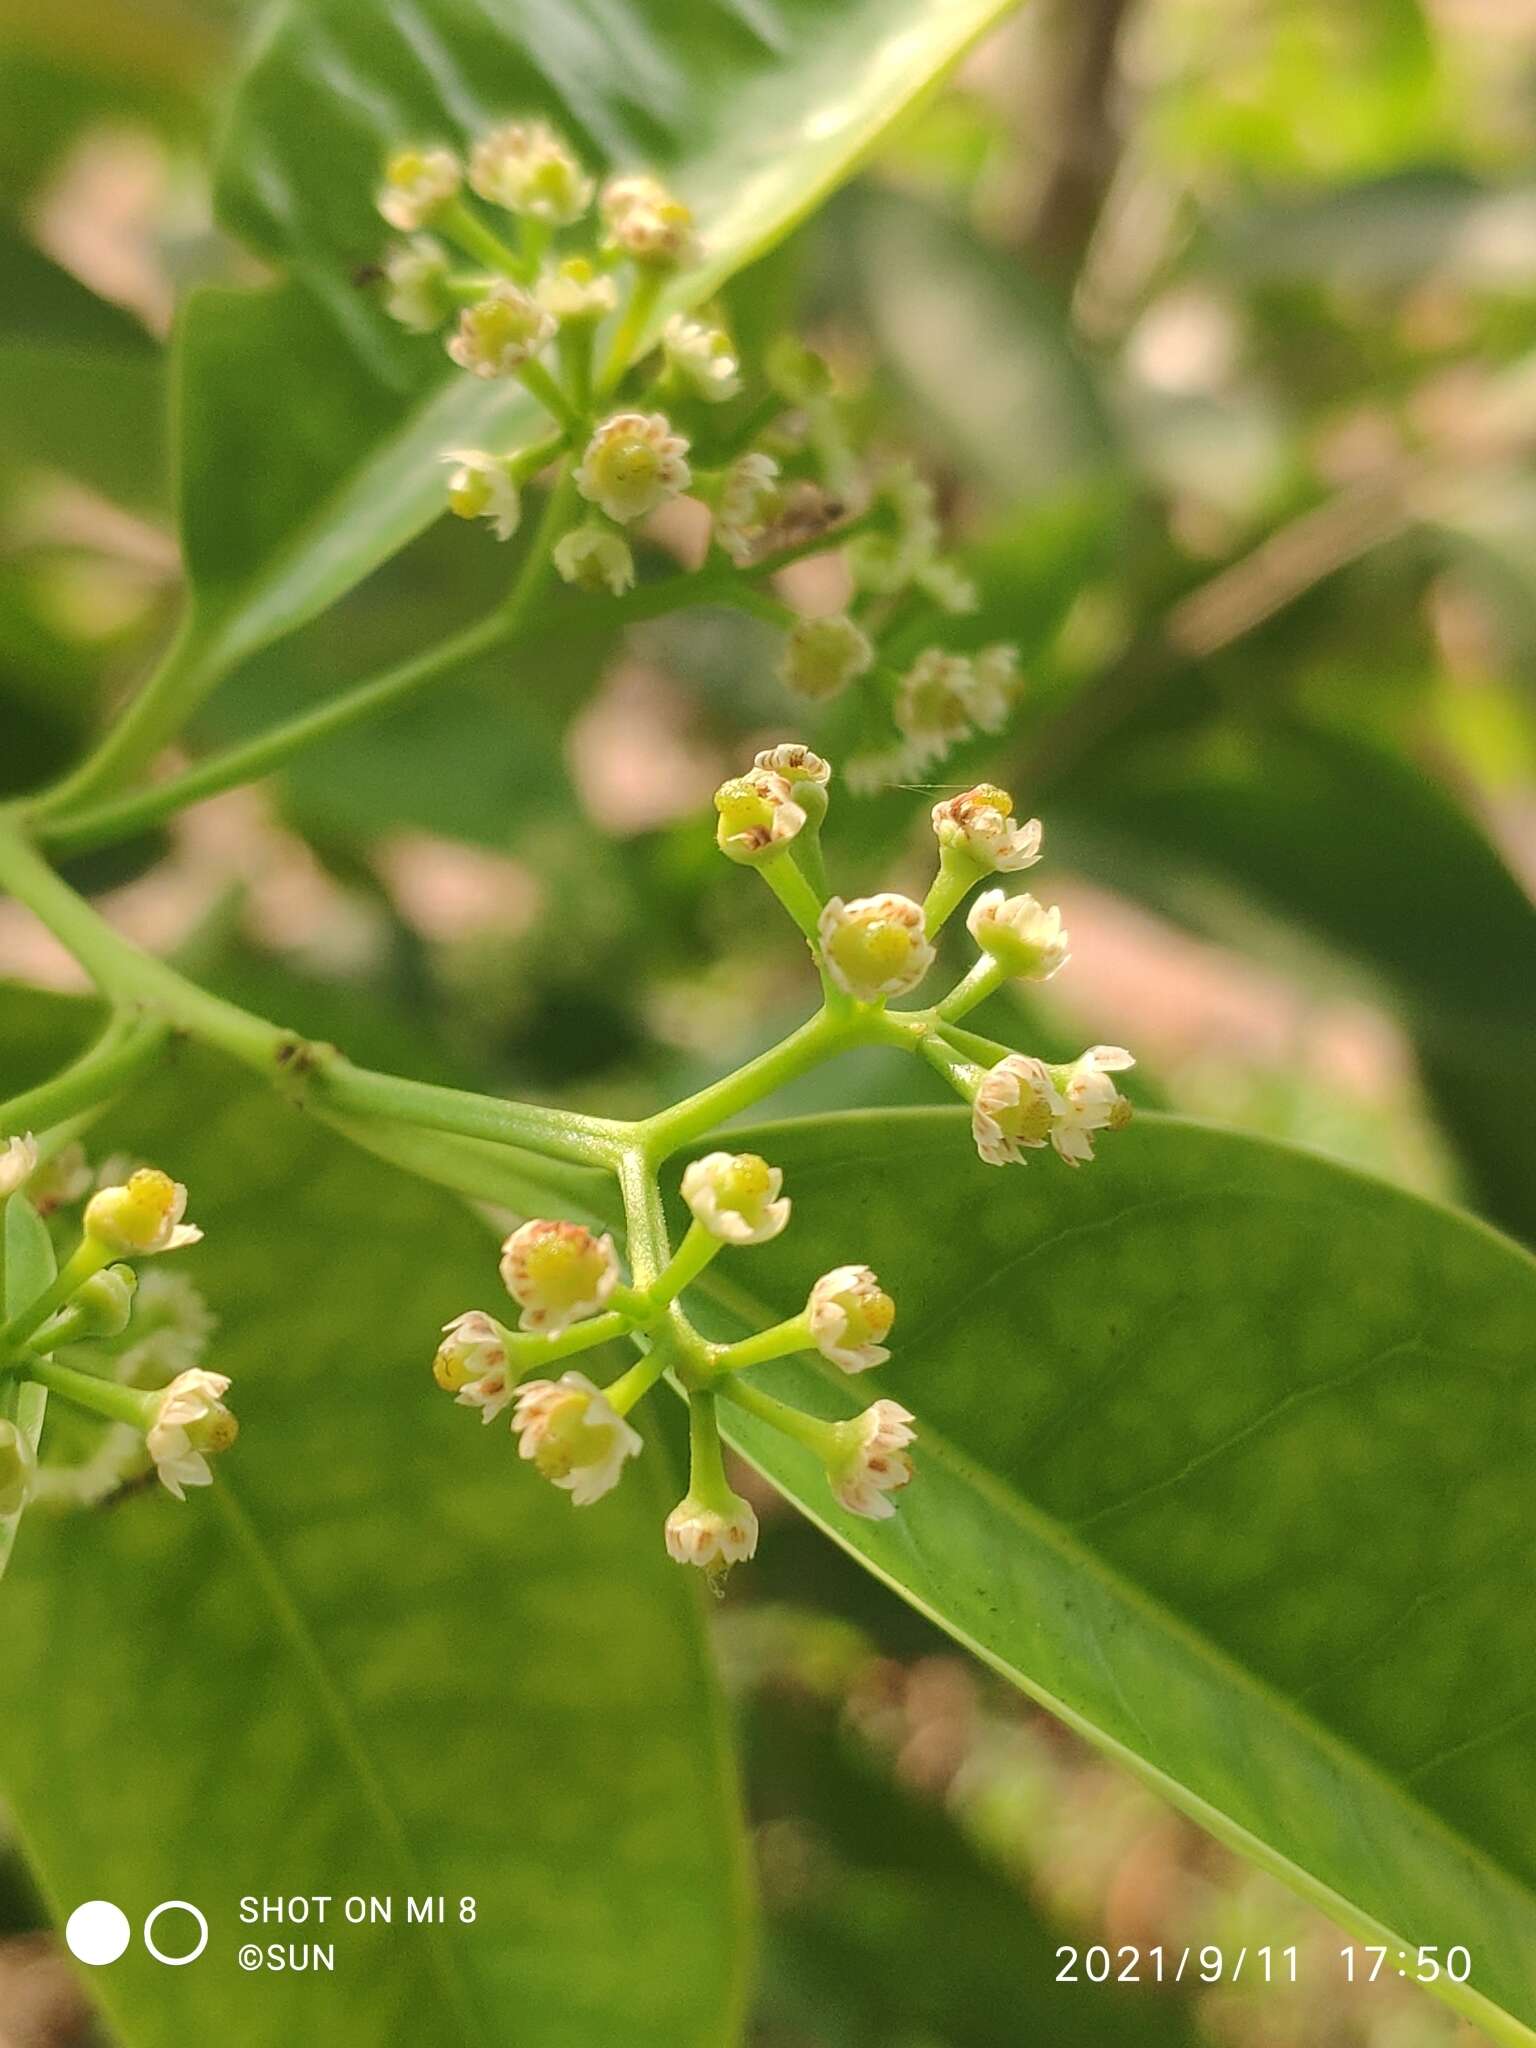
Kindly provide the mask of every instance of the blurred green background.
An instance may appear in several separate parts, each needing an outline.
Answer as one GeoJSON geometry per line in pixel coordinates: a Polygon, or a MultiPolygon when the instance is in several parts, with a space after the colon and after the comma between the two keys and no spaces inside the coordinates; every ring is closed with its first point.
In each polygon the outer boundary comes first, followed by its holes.
{"type": "MultiPolygon", "coordinates": [[[[833,206],[728,289],[728,308],[749,351],[793,321],[831,357],[850,408],[934,474],[984,598],[960,639],[1020,641],[1030,684],[1020,729],[953,766],[1000,776],[1045,821],[1061,905],[1093,942],[1009,1030],[1048,1051],[1103,1039],[1137,1048],[1142,1099],[1322,1147],[1536,1240],[1536,782],[1536,5],[1498,0],[1034,0],[833,206]]],[[[794,731],[761,627],[713,612],[550,650],[534,691],[512,689],[497,662],[143,843],[78,865],[126,927],[238,998],[382,1065],[626,1114],[698,1084],[799,1019],[799,944],[758,918],[699,828],[712,788],[756,745],[794,731]]],[[[1035,1999],[1034,2039],[1426,2048],[1476,2035],[1395,1982],[1352,1994],[1320,1967],[1302,1987],[1050,1999],[1044,1956],[1056,1941],[1292,1941],[1332,1957],[1343,1939],[986,1677],[759,1489],[774,1539],[718,1627],[746,1743],[766,1932],[755,2048],[1004,2048],[1035,1999]]],[[[0,795],[60,771],[164,639],[178,599],[165,450],[166,339],[179,290],[253,269],[209,224],[208,136],[247,13],[235,0],[12,0],[0,47],[0,795]]],[[[506,574],[488,538],[438,526],[320,622],[255,660],[199,716],[200,739],[235,738],[479,611],[506,574]]],[[[0,2044],[44,2048],[98,2038],[49,1945],[22,1866],[0,1855],[0,2044]]],[[[908,887],[924,858],[910,794],[834,810],[833,853],[908,887]]],[[[907,1099],[919,1077],[875,1060],[807,1080],[786,1110],[907,1099]]],[[[0,970],[68,989],[73,970],[12,905],[0,905],[0,970]]]]}

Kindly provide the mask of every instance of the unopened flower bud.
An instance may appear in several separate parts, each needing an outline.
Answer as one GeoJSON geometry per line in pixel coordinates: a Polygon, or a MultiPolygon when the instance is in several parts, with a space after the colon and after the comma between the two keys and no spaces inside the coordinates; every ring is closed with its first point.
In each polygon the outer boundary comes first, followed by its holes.
{"type": "Polygon", "coordinates": [[[433,1375],[438,1385],[446,1391],[457,1393],[494,1370],[504,1370],[507,1363],[506,1334],[501,1325],[483,1311],[468,1311],[443,1326],[443,1339],[433,1360],[433,1375]]]}
{"type": "Polygon", "coordinates": [[[185,1499],[185,1487],[210,1485],[213,1477],[206,1458],[228,1448],[236,1439],[239,1423],[222,1401],[231,1383],[226,1376],[197,1369],[183,1373],[162,1392],[155,1418],[146,1432],[146,1445],[162,1483],[178,1500],[185,1499]]]}
{"type": "Polygon", "coordinates": [[[895,722],[908,742],[932,755],[943,753],[982,723],[978,715],[979,698],[974,667],[968,657],[931,647],[919,656],[899,682],[892,710],[895,722]]]}
{"type": "Polygon", "coordinates": [[[552,556],[554,565],[562,580],[593,594],[605,590],[616,597],[622,596],[635,583],[635,565],[632,551],[623,536],[611,527],[590,523],[567,532],[556,544],[552,556]]]}
{"type": "Polygon", "coordinates": [[[728,335],[722,330],[691,319],[680,313],[668,319],[663,331],[662,344],[667,363],[677,377],[699,397],[712,404],[727,401],[739,395],[742,385],[738,360],[728,335]]]}
{"type": "Polygon", "coordinates": [[[698,246],[692,209],[652,176],[641,174],[611,177],[602,188],[599,205],[608,233],[608,244],[638,264],[658,268],[675,268],[697,260],[698,246]]]}
{"type": "Polygon", "coordinates": [[[445,248],[429,237],[419,236],[391,251],[383,263],[388,289],[383,305],[390,317],[415,333],[434,332],[453,312],[455,303],[449,288],[450,260],[445,248]]]}
{"type": "Polygon", "coordinates": [[[464,520],[483,519],[489,524],[498,540],[508,540],[516,530],[521,517],[521,499],[505,460],[481,450],[464,449],[447,452],[441,459],[456,465],[447,482],[448,507],[455,516],[464,520]]]}
{"type": "Polygon", "coordinates": [[[673,1560],[703,1569],[713,1577],[719,1577],[733,1565],[751,1559],[757,1548],[759,1529],[756,1513],[745,1499],[733,1493],[718,1506],[705,1505],[689,1494],[670,1512],[665,1523],[665,1546],[673,1560]]]}
{"type": "Polygon", "coordinates": [[[828,973],[843,992],[866,1002],[903,994],[919,986],[934,961],[934,948],[925,934],[923,907],[904,895],[888,892],[847,902],[835,896],[826,903],[819,918],[818,937],[828,973]]]}
{"type": "Polygon", "coordinates": [[[70,1305],[78,1336],[107,1338],[119,1335],[128,1328],[139,1278],[132,1267],[118,1263],[91,1277],[71,1297],[70,1305]]]}
{"type": "Polygon", "coordinates": [[[895,1504],[888,1496],[909,1484],[914,1472],[907,1448],[915,1439],[912,1413],[893,1400],[881,1400],[859,1415],[835,1426],[837,1449],[827,1471],[836,1498],[848,1512],[873,1520],[889,1519],[895,1512],[895,1504]]]}
{"type": "Polygon", "coordinates": [[[35,1454],[29,1440],[13,1421],[0,1418],[0,1520],[15,1517],[23,1511],[30,1496],[36,1468],[35,1454]]]}
{"type": "Polygon", "coordinates": [[[686,458],[689,444],[660,413],[621,412],[604,421],[591,436],[575,476],[576,488],[585,499],[598,505],[610,518],[622,524],[644,517],[663,502],[687,490],[693,478],[686,458]]]}
{"type": "Polygon", "coordinates": [[[456,155],[443,148],[407,148],[397,151],[387,162],[384,183],[377,196],[378,210],[389,225],[404,233],[414,234],[429,222],[442,206],[456,197],[462,183],[462,170],[456,155]]]}
{"type": "Polygon", "coordinates": [[[695,1220],[710,1234],[726,1242],[741,1245],[756,1245],[776,1237],[787,1225],[791,1211],[790,1199],[781,1195],[783,1173],[755,1154],[731,1154],[719,1150],[689,1164],[682,1177],[681,1192],[695,1220]]]}
{"type": "Polygon", "coordinates": [[[895,1303],[881,1288],[874,1272],[866,1266],[850,1265],[831,1270],[814,1283],[807,1302],[806,1318],[813,1340],[823,1356],[849,1374],[859,1373],[884,1363],[891,1356],[884,1343],[894,1321],[895,1303]]]}
{"type": "Polygon", "coordinates": [[[741,455],[731,466],[723,483],[714,521],[714,539],[739,568],[748,565],[782,504],[778,464],[770,457],[758,451],[741,455]]]}
{"type": "Polygon", "coordinates": [[[596,185],[561,136],[546,121],[511,122],[491,132],[475,145],[470,158],[469,182],[479,197],[513,212],[557,227],[572,224],[588,209],[596,185]]]}
{"type": "Polygon", "coordinates": [[[563,326],[584,322],[597,322],[617,306],[617,288],[612,277],[596,269],[589,259],[570,256],[542,276],[535,287],[535,294],[541,304],[563,326]]]}
{"type": "Polygon", "coordinates": [[[182,1248],[202,1240],[202,1230],[182,1222],[187,1200],[187,1189],[157,1169],[140,1169],[132,1173],[126,1185],[103,1187],[86,1205],[83,1222],[86,1235],[116,1255],[135,1256],[182,1248]]]}
{"type": "Polygon", "coordinates": [[[816,618],[802,618],[791,628],[778,664],[778,676],[792,693],[814,703],[836,696],[873,665],[874,649],[859,625],[845,615],[837,614],[816,618]]]}
{"type": "Polygon", "coordinates": [[[756,771],[779,776],[789,784],[793,793],[800,785],[809,784],[824,790],[830,782],[832,771],[830,764],[806,745],[796,742],[785,742],[757,753],[754,764],[756,771]]]}
{"type": "Polygon", "coordinates": [[[555,1382],[539,1380],[526,1383],[517,1392],[512,1429],[518,1435],[520,1456],[533,1462],[544,1478],[571,1494],[575,1506],[589,1505],[617,1485],[625,1462],[643,1449],[642,1439],[611,1406],[602,1392],[580,1373],[571,1371],[555,1382]]]}
{"type": "Polygon", "coordinates": [[[963,851],[983,869],[996,872],[1017,872],[1039,860],[1042,831],[1040,821],[1033,819],[1021,826],[1012,814],[1013,799],[1006,791],[985,783],[933,806],[931,815],[934,831],[941,848],[963,851]]]}
{"type": "Polygon", "coordinates": [[[783,852],[806,824],[806,810],[794,798],[789,780],[770,772],[755,769],[750,775],[730,779],[717,790],[714,801],[718,815],[717,842],[722,852],[740,864],[756,865],[783,852]]]}
{"type": "Polygon", "coordinates": [[[518,1228],[504,1241],[499,1268],[504,1283],[521,1310],[520,1328],[555,1336],[570,1324],[599,1313],[619,1280],[619,1268],[612,1235],[597,1236],[574,1222],[533,1219],[518,1228]]]}
{"type": "Polygon", "coordinates": [[[461,309],[457,329],[447,342],[448,353],[455,363],[479,377],[489,379],[512,376],[555,335],[557,322],[537,298],[517,284],[504,280],[492,285],[481,299],[461,309]]]}
{"type": "Polygon", "coordinates": [[[935,557],[919,567],[913,580],[922,591],[943,610],[953,615],[962,615],[976,612],[980,603],[979,593],[973,580],[954,562],[946,558],[935,557]]]}
{"type": "Polygon", "coordinates": [[[999,888],[978,895],[967,918],[967,927],[977,944],[1016,978],[1041,981],[1051,978],[1069,959],[1069,936],[1062,926],[1059,908],[1045,908],[1028,892],[1010,898],[999,888]]]}
{"type": "Polygon", "coordinates": [[[0,1151],[0,1199],[7,1197],[22,1187],[36,1170],[39,1156],[37,1146],[31,1134],[10,1137],[0,1151]]]}

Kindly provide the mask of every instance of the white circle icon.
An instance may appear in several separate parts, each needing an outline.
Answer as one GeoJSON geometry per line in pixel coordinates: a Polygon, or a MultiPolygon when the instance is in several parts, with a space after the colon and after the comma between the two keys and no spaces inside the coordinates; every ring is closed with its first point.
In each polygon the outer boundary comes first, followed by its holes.
{"type": "Polygon", "coordinates": [[[158,1905],[149,1915],[144,1923],[143,1936],[145,1947],[156,1960],[167,1966],[180,1967],[197,1960],[202,1954],[207,1945],[209,1930],[207,1920],[198,1908],[185,1901],[173,1900],[158,1905]],[[179,1955],[168,1954],[155,1944],[152,1930],[163,1915],[170,1912],[180,1912],[189,1915],[197,1924],[199,1930],[196,1945],[187,1953],[179,1955]]]}
{"type": "Polygon", "coordinates": [[[113,1963],[123,1955],[131,1938],[130,1923],[121,1909],[111,1902],[97,1900],[82,1904],[71,1913],[65,1927],[65,1941],[72,1955],[82,1963],[98,1967],[113,1963]]]}

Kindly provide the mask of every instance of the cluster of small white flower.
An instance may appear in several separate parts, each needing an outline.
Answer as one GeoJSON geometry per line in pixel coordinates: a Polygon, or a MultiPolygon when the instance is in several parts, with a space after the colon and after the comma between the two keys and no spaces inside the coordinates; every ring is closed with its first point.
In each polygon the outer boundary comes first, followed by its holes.
{"type": "MultiPolygon", "coordinates": [[[[571,1221],[531,1219],[512,1232],[501,1249],[500,1278],[520,1311],[515,1331],[484,1310],[467,1311],[446,1324],[432,1369],[437,1383],[489,1424],[508,1408],[521,1457],[583,1507],[611,1492],[644,1441],[626,1418],[668,1365],[676,1368],[694,1403],[711,1418],[702,1444],[697,1429],[689,1492],[666,1519],[663,1536],[670,1556],[718,1574],[756,1551],[756,1513],[725,1479],[713,1426],[713,1389],[751,1401],[739,1378],[753,1365],[800,1350],[815,1351],[850,1376],[884,1363],[895,1309],[869,1267],[841,1266],[817,1279],[800,1314],[737,1345],[703,1344],[682,1315],[678,1297],[721,1249],[765,1244],[783,1231],[792,1214],[781,1172],[756,1154],[715,1151],[691,1162],[681,1176],[681,1191],[692,1225],[677,1253],[647,1289],[625,1282],[612,1237],[571,1221]],[[633,1337],[645,1348],[642,1360],[602,1387],[575,1369],[549,1378],[539,1368],[622,1337],[633,1337]]],[[[911,1416],[895,1402],[879,1402],[843,1424],[826,1423],[785,1409],[781,1426],[820,1450],[834,1494],[850,1512],[880,1519],[895,1511],[888,1496],[910,1480],[911,1416]]]]}
{"type": "MultiPolygon", "coordinates": [[[[135,1326],[138,1275],[130,1261],[196,1245],[203,1233],[184,1221],[188,1191],[157,1168],[142,1168],[97,1189],[85,1204],[79,1239],[51,1285],[0,1329],[0,1373],[32,1380],[112,1425],[101,1458],[79,1467],[38,1467],[32,1446],[12,1420],[0,1424],[0,1514],[15,1514],[36,1491],[83,1499],[127,1480],[149,1460],[167,1491],[183,1501],[186,1489],[212,1483],[208,1458],[234,1442],[238,1425],[223,1400],[231,1381],[196,1364],[212,1325],[198,1296],[188,1288],[151,1288],[151,1313],[135,1326]],[[139,1384],[157,1366],[174,1374],[166,1385],[139,1384]]],[[[58,1181],[30,1134],[10,1138],[0,1150],[0,1197],[33,1196],[41,1209],[58,1206],[58,1181]]],[[[91,1176],[70,1170],[68,1199],[85,1192],[91,1176]]]]}
{"type": "Polygon", "coordinates": [[[662,279],[699,262],[703,251],[691,208],[650,173],[614,175],[601,184],[545,120],[508,121],[472,145],[466,161],[444,147],[402,149],[389,161],[377,204],[386,221],[410,238],[385,259],[386,310],[414,332],[445,331],[449,357],[476,378],[519,378],[553,417],[556,436],[503,454],[472,447],[449,451],[448,505],[460,518],[485,520],[502,541],[519,528],[522,486],[548,464],[566,460],[587,513],[553,538],[551,562],[565,583],[620,599],[636,584],[632,530],[667,501],[688,493],[709,508],[715,546],[744,577],[761,577],[803,553],[839,553],[847,592],[843,610],[791,618],[777,671],[787,690],[806,704],[821,704],[856,686],[865,698],[870,731],[886,734],[848,764],[849,786],[867,791],[923,774],[966,738],[1002,729],[1020,692],[1017,649],[1000,643],[966,654],[922,641],[945,616],[976,611],[979,597],[969,577],[944,553],[933,489],[905,463],[872,468],[856,457],[828,365],[788,337],[764,353],[758,390],[750,390],[736,346],[722,325],[678,310],[658,324],[662,279]],[[604,372],[593,374],[598,329],[616,322],[604,372]],[[492,224],[496,213],[513,216],[517,240],[504,243],[492,224]],[[614,271],[629,265],[627,296],[614,271]]]}

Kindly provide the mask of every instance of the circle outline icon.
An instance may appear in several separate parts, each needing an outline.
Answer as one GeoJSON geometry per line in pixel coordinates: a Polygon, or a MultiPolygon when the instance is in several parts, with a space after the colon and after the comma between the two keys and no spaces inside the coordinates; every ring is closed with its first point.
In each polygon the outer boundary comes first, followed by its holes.
{"type": "Polygon", "coordinates": [[[131,1924],[122,1909],[110,1901],[97,1899],[84,1902],[70,1913],[64,1929],[65,1944],[74,1958],[90,1967],[105,1967],[119,1960],[126,1951],[132,1939],[131,1924]]]}
{"type": "Polygon", "coordinates": [[[145,1947],[153,1958],[163,1965],[171,1967],[183,1967],[199,1959],[208,1945],[209,1927],[207,1919],[197,1907],[184,1900],[167,1900],[156,1906],[145,1919],[142,1936],[145,1947]],[[152,1931],[156,1923],[163,1914],[172,1910],[180,1910],[190,1914],[198,1924],[200,1934],[196,1947],[185,1956],[173,1957],[163,1952],[153,1941],[152,1931]]]}

